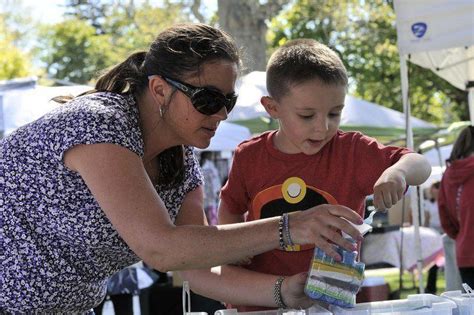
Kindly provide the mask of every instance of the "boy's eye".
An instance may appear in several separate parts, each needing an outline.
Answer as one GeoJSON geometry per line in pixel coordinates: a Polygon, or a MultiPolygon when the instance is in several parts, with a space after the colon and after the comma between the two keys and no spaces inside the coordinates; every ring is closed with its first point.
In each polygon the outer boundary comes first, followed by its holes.
{"type": "Polygon", "coordinates": [[[331,118],[332,117],[338,117],[342,114],[339,112],[335,113],[331,113],[329,114],[331,118]]]}
{"type": "Polygon", "coordinates": [[[299,115],[300,118],[305,119],[310,119],[315,116],[313,115],[299,115]]]}

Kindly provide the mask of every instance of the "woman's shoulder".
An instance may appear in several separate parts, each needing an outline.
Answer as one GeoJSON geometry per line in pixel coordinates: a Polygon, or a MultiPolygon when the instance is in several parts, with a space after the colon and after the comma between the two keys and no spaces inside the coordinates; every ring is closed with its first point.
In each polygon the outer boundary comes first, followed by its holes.
{"type": "Polygon", "coordinates": [[[125,95],[109,92],[95,92],[97,93],[88,94],[77,97],[62,106],[65,112],[72,112],[93,113],[98,115],[115,114],[129,111],[136,106],[133,96],[129,95],[125,95]]]}
{"type": "Polygon", "coordinates": [[[134,130],[138,123],[138,109],[132,96],[118,94],[107,92],[98,92],[77,97],[70,101],[64,104],[59,106],[54,110],[44,116],[43,123],[49,125],[63,125],[64,128],[84,128],[88,130],[117,128],[134,130]]]}

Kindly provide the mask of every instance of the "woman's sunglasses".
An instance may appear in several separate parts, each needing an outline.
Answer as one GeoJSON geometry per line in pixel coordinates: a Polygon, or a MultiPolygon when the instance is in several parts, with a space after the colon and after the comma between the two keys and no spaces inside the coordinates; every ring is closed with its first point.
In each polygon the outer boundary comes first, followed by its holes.
{"type": "Polygon", "coordinates": [[[224,106],[229,114],[237,102],[237,96],[234,92],[228,95],[223,94],[217,90],[210,88],[197,87],[172,79],[165,77],[163,77],[164,80],[190,98],[191,101],[196,110],[203,114],[208,115],[212,115],[218,113],[224,106]]]}

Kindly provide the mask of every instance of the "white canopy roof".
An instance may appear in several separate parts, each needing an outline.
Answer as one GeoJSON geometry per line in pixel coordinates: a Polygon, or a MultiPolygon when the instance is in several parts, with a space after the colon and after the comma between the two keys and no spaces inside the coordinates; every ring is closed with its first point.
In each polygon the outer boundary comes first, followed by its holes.
{"type": "Polygon", "coordinates": [[[71,95],[75,96],[81,93],[92,89],[92,87],[83,85],[71,86],[51,87],[39,86],[34,84],[24,87],[0,90],[0,131],[3,130],[4,135],[7,135],[17,128],[25,124],[35,120],[54,108],[61,105],[51,100],[53,97],[67,95],[71,95]]]}
{"type": "Polygon", "coordinates": [[[211,142],[209,146],[204,150],[209,151],[234,151],[237,145],[241,142],[251,138],[251,134],[250,130],[246,127],[225,121],[222,121],[217,129],[215,136],[211,138],[211,142]]]}
{"type": "MultiPolygon", "coordinates": [[[[0,84],[0,131],[3,130],[5,135],[7,135],[17,128],[38,118],[54,108],[61,105],[51,100],[53,97],[63,95],[71,95],[75,96],[92,88],[84,85],[53,87],[37,86],[34,80],[21,82],[21,79],[19,84],[14,83],[12,88],[7,88],[0,84]]],[[[224,121],[220,125],[211,141],[210,146],[205,150],[216,151],[233,151],[239,143],[250,138],[251,134],[250,130],[246,127],[224,121]]]]}
{"type": "MultiPolygon", "coordinates": [[[[397,111],[380,105],[359,99],[346,94],[345,105],[341,119],[341,126],[360,126],[390,128],[405,128],[405,121],[403,113],[397,111]]],[[[237,84],[237,92],[239,96],[236,106],[229,116],[228,121],[253,119],[260,117],[269,117],[264,108],[260,103],[260,98],[268,94],[266,87],[266,72],[256,71],[248,74],[240,79],[237,84]]],[[[412,120],[415,128],[435,128],[435,125],[413,117],[412,120]]]]}
{"type": "MultiPolygon", "coordinates": [[[[474,0],[396,0],[394,4],[396,13],[398,44],[400,55],[406,57],[411,62],[431,70],[454,86],[462,90],[474,89],[474,0]]],[[[474,96],[471,92],[469,98],[471,119],[474,123],[474,96]]]]}
{"type": "MultiPolygon", "coordinates": [[[[405,119],[403,113],[380,105],[356,98],[346,94],[345,105],[342,113],[341,122],[341,126],[365,126],[385,128],[398,128],[405,129],[405,119]]],[[[430,123],[411,116],[412,126],[416,128],[436,128],[436,126],[430,123]]]]}

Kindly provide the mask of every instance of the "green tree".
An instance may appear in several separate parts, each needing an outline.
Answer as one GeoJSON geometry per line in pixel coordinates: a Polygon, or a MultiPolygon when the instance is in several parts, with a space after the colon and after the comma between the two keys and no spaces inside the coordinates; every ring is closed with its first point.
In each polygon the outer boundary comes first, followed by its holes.
{"type": "MultiPolygon", "coordinates": [[[[395,14],[393,8],[392,1],[384,0],[350,0],[342,2],[335,0],[295,0],[292,6],[273,19],[269,39],[273,49],[290,39],[302,37],[313,38],[326,44],[338,51],[346,66],[351,79],[350,93],[367,100],[398,110],[402,110],[399,58],[396,38],[395,14]]],[[[451,120],[467,119],[467,97],[466,93],[455,88],[428,70],[409,63],[410,95],[413,115],[422,119],[438,123],[444,122],[444,113],[448,112],[451,120]]]]}
{"type": "Polygon", "coordinates": [[[120,1],[110,1],[116,4],[106,8],[98,2],[75,1],[81,5],[78,14],[73,14],[69,11],[69,18],[62,22],[44,29],[40,47],[41,57],[47,68],[48,73],[52,78],[79,83],[88,83],[97,77],[98,72],[123,60],[131,53],[138,50],[145,50],[159,32],[175,23],[189,21],[189,16],[182,14],[182,4],[165,1],[163,7],[154,7],[146,2],[139,6],[134,6],[132,0],[124,7],[120,1]],[[85,7],[90,7],[96,4],[101,6],[94,11],[94,16],[89,19],[85,7]]]}
{"type": "Polygon", "coordinates": [[[8,34],[3,23],[0,23],[0,35],[0,45],[0,80],[6,80],[16,78],[27,77],[30,73],[31,68],[30,64],[29,57],[14,45],[12,38],[8,34]]]}
{"type": "Polygon", "coordinates": [[[72,18],[51,26],[44,27],[40,42],[39,53],[43,62],[45,62],[48,73],[51,77],[76,83],[88,83],[96,74],[97,70],[105,68],[114,62],[110,37],[107,35],[97,35],[94,28],[83,21],[72,18]]]}
{"type": "Polygon", "coordinates": [[[21,2],[17,2],[1,0],[0,5],[2,9],[0,13],[0,80],[6,80],[16,78],[25,77],[34,73],[31,64],[31,57],[27,48],[27,41],[33,25],[32,20],[17,12],[23,12],[24,8],[22,8],[21,2]]]}

